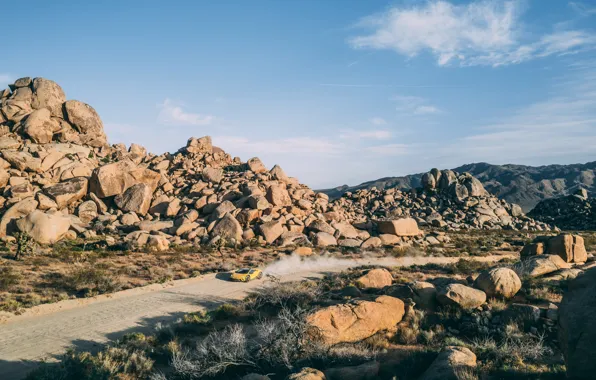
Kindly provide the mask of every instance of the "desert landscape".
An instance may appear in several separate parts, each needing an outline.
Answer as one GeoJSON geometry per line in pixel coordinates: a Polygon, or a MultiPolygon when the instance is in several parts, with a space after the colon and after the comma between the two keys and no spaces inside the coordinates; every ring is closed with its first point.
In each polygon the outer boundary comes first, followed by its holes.
{"type": "Polygon", "coordinates": [[[534,1],[347,1],[340,10],[330,2],[193,2],[43,3],[0,5],[10,15],[30,13],[32,23],[8,39],[6,51],[19,58],[0,68],[0,380],[176,380],[199,379],[282,380],[405,380],[594,379],[596,371],[596,141],[596,34],[593,30],[594,6],[576,1],[545,5],[534,1]]]}

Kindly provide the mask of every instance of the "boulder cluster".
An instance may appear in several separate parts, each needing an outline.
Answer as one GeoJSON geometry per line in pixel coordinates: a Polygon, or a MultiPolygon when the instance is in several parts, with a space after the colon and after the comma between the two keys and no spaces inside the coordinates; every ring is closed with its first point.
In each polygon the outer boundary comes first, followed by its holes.
{"type": "Polygon", "coordinates": [[[404,244],[414,239],[420,239],[421,232],[413,219],[371,221],[365,220],[359,225],[352,225],[324,193],[317,193],[288,175],[277,165],[269,169],[256,157],[244,162],[212,145],[211,137],[191,138],[185,147],[174,153],[152,154],[140,145],[108,145],[101,119],[91,106],[75,100],[67,100],[62,88],[54,82],[43,78],[21,78],[0,94],[0,236],[8,240],[15,232],[25,232],[41,244],[51,244],[65,238],[92,238],[104,234],[107,244],[125,244],[131,248],[163,250],[174,244],[180,245],[253,243],[258,244],[312,244],[316,246],[375,247],[382,245],[404,244]]]}
{"type": "Polygon", "coordinates": [[[543,230],[550,230],[549,225],[536,221],[524,214],[520,206],[501,200],[487,192],[480,181],[468,173],[460,174],[450,170],[433,169],[421,177],[423,187],[404,192],[394,188],[379,190],[375,188],[358,190],[354,192],[348,192],[334,202],[335,209],[342,213],[347,220],[360,223],[370,219],[413,217],[420,226],[430,226],[448,230],[481,229],[543,230]]]}
{"type": "Polygon", "coordinates": [[[579,189],[576,193],[571,195],[543,200],[536,205],[528,214],[528,215],[537,220],[556,226],[561,229],[568,230],[596,230],[596,198],[590,197],[586,189],[579,189]]]}

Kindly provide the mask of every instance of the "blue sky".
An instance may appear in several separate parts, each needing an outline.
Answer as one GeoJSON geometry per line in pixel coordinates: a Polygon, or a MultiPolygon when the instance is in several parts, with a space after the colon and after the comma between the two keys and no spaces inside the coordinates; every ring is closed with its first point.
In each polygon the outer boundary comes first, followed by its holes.
{"type": "Polygon", "coordinates": [[[515,1],[431,1],[327,0],[111,1],[92,2],[58,1],[2,1],[2,14],[26,17],[25,23],[5,27],[0,66],[0,86],[22,76],[41,76],[57,81],[69,97],[91,104],[102,117],[110,142],[139,143],[156,153],[178,150],[190,136],[212,135],[215,145],[244,160],[257,155],[270,167],[279,163],[288,173],[315,188],[359,183],[366,180],[425,171],[433,167],[448,168],[471,162],[542,164],[587,162],[596,158],[596,3],[591,1],[539,0],[515,1]]]}

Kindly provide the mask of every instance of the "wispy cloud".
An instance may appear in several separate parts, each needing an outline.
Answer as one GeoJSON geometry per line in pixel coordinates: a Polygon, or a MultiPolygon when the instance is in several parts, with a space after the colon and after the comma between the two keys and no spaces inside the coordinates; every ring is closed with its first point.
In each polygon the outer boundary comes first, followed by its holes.
{"type": "Polygon", "coordinates": [[[163,103],[158,105],[160,111],[158,116],[158,120],[161,124],[177,126],[203,126],[211,124],[214,121],[215,117],[211,115],[202,115],[204,114],[186,112],[182,107],[182,105],[175,102],[168,98],[166,98],[163,103]]]}
{"type": "Polygon", "coordinates": [[[394,144],[387,144],[367,147],[365,150],[367,153],[371,153],[376,155],[391,156],[396,156],[405,155],[409,153],[410,146],[406,144],[392,143],[394,144]]]}
{"type": "Polygon", "coordinates": [[[423,115],[436,114],[441,112],[441,110],[435,106],[428,104],[427,100],[421,97],[415,96],[410,96],[398,95],[391,98],[397,103],[396,110],[402,113],[418,115],[423,115]]]}
{"type": "Polygon", "coordinates": [[[236,153],[237,152],[249,155],[257,155],[261,152],[266,152],[269,154],[309,154],[332,155],[341,153],[344,147],[343,145],[325,138],[303,137],[295,137],[275,139],[259,139],[253,140],[245,137],[235,136],[214,136],[213,140],[216,145],[227,151],[236,153]]]}
{"type": "Polygon", "coordinates": [[[343,130],[340,135],[340,139],[374,139],[381,140],[391,138],[391,132],[387,130],[343,130]]]}
{"type": "Polygon", "coordinates": [[[567,4],[577,13],[581,16],[584,17],[593,16],[591,15],[596,15],[596,7],[591,7],[582,2],[572,1],[567,4]]]}
{"type": "Polygon", "coordinates": [[[573,53],[596,47],[596,37],[593,33],[579,30],[557,31],[534,40],[524,38],[524,26],[519,17],[523,12],[521,2],[488,0],[462,5],[455,5],[443,0],[426,2],[421,5],[406,8],[394,7],[384,13],[367,17],[360,22],[358,26],[370,29],[372,33],[351,38],[348,42],[355,48],[365,48],[395,51],[410,58],[427,51],[434,55],[439,65],[458,64],[464,66],[484,65],[495,66],[515,64],[547,56],[573,53]]]}
{"type": "Polygon", "coordinates": [[[384,119],[380,117],[374,117],[370,119],[370,123],[374,125],[380,126],[381,125],[386,125],[387,123],[388,122],[384,119]]]}

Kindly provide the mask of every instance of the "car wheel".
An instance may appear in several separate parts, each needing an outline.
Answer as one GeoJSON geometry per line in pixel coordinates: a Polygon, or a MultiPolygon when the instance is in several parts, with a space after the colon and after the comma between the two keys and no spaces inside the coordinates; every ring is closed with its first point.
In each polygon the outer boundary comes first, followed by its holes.
{"type": "Polygon", "coordinates": [[[250,276],[247,275],[244,279],[244,282],[248,282],[250,280],[250,276]]]}
{"type": "Polygon", "coordinates": [[[262,272],[258,274],[260,275],[257,276],[257,279],[261,279],[263,277],[263,273],[262,272]]]}

